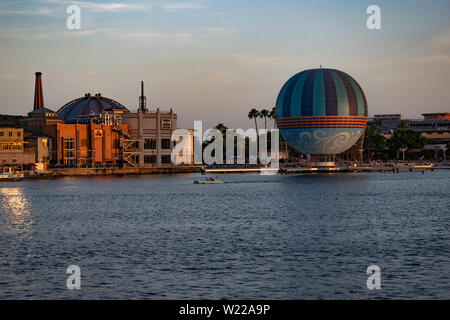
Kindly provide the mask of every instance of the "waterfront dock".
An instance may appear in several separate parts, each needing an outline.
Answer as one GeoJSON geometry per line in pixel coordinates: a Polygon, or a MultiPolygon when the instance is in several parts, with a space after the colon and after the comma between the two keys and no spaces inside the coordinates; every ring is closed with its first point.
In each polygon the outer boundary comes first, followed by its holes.
{"type": "Polygon", "coordinates": [[[200,166],[172,166],[170,167],[137,168],[66,168],[50,169],[41,173],[25,176],[25,178],[31,179],[64,177],[75,176],[116,176],[133,175],[156,174],[166,174],[189,173],[196,173],[201,171],[202,167],[200,166]]]}
{"type": "Polygon", "coordinates": [[[440,167],[429,164],[395,164],[397,165],[383,166],[367,166],[369,165],[357,166],[352,165],[344,166],[314,167],[300,166],[273,168],[259,167],[261,168],[229,168],[225,167],[221,168],[209,168],[204,170],[205,173],[214,174],[241,173],[262,173],[271,174],[275,173],[286,174],[295,174],[318,173],[349,172],[419,172],[427,170],[442,169],[448,169],[449,167],[440,167]]]}

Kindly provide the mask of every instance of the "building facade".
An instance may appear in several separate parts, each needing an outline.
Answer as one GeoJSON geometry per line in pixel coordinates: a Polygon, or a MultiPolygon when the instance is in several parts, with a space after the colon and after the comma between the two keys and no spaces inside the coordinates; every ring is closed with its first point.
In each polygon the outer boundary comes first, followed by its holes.
{"type": "Polygon", "coordinates": [[[25,147],[24,134],[24,130],[21,128],[17,128],[5,127],[0,129],[0,167],[20,167],[29,166],[34,163],[35,158],[34,155],[34,149],[25,147]]]}
{"type": "Polygon", "coordinates": [[[130,126],[131,130],[130,134],[131,138],[134,142],[134,162],[136,166],[143,167],[163,167],[172,165],[171,154],[175,142],[171,141],[172,132],[177,129],[177,115],[170,110],[169,112],[162,112],[158,109],[154,112],[139,110],[135,113],[124,113],[122,116],[122,123],[130,126]]]}
{"type": "Polygon", "coordinates": [[[93,123],[89,124],[56,124],[43,127],[43,133],[52,138],[53,143],[52,148],[52,157],[53,163],[59,166],[72,167],[106,167],[122,165],[122,151],[120,142],[124,135],[129,133],[129,126],[125,125],[121,125],[116,128],[110,125],[98,124],[93,123]]]}

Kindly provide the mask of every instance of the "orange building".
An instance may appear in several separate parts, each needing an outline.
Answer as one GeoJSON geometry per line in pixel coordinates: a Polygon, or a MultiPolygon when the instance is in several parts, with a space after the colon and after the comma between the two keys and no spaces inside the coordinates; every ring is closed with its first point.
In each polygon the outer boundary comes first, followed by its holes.
{"type": "Polygon", "coordinates": [[[42,129],[43,134],[51,136],[56,143],[53,144],[53,162],[60,165],[69,166],[91,166],[91,165],[104,167],[111,166],[121,163],[123,157],[120,142],[130,131],[130,125],[116,125],[118,126],[90,123],[92,124],[58,124],[43,126],[42,129]]]}

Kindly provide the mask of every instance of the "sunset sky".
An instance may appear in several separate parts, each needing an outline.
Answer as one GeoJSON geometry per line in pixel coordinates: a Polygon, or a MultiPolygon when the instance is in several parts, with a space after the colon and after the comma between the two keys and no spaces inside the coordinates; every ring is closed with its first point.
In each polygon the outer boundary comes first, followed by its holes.
{"type": "Polygon", "coordinates": [[[145,82],[147,99],[153,109],[159,106],[163,110],[173,109],[179,116],[179,127],[192,128],[194,120],[202,120],[209,126],[222,122],[231,127],[250,127],[253,123],[246,118],[249,108],[271,108],[284,82],[295,73],[320,66],[342,70],[353,76],[361,85],[367,96],[370,115],[382,113],[402,113],[405,117],[420,118],[423,112],[450,112],[450,0],[410,1],[381,1],[271,0],[127,1],[82,1],[48,0],[23,1],[1,0],[0,5],[0,114],[25,114],[33,109],[34,72],[42,71],[45,106],[56,111],[67,102],[89,92],[102,94],[120,102],[133,111],[137,108],[141,79],[145,82]],[[366,7],[375,3],[381,7],[381,30],[368,30],[366,26],[366,7]],[[67,8],[71,3],[81,7],[81,30],[66,29],[67,8]]]}

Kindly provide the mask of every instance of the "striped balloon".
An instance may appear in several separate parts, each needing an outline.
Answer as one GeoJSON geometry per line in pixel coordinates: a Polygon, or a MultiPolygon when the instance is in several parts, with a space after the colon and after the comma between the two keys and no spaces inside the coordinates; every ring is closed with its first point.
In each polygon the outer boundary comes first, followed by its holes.
{"type": "Polygon", "coordinates": [[[342,71],[331,69],[314,69],[301,72],[290,78],[283,87],[278,96],[276,106],[276,121],[282,135],[291,146],[304,154],[337,154],[349,149],[360,138],[366,126],[367,118],[367,103],[366,98],[359,84],[350,76],[342,71]]]}

